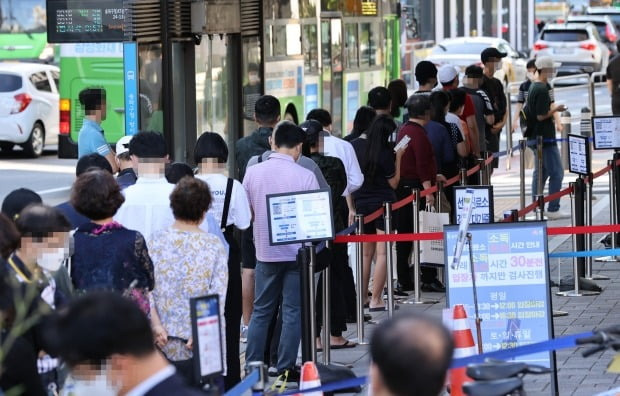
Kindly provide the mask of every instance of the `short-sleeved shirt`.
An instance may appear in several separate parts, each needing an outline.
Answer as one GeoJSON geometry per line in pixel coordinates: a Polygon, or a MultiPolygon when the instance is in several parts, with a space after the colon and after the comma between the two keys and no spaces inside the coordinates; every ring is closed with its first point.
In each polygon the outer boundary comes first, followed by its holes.
{"type": "Polygon", "coordinates": [[[480,151],[486,151],[486,139],[484,131],[486,130],[486,123],[485,116],[493,114],[493,107],[489,98],[483,90],[465,87],[464,90],[472,97],[476,111],[476,122],[479,133],[479,145],[480,151]]]}
{"type": "MultiPolygon", "coordinates": [[[[545,115],[549,112],[551,105],[551,101],[547,85],[539,82],[534,82],[529,89],[527,105],[535,116],[545,115]]],[[[545,139],[555,139],[555,130],[552,116],[542,121],[538,121],[537,116],[534,121],[533,130],[533,137],[541,136],[545,139]]]]}
{"type": "Polygon", "coordinates": [[[401,162],[401,180],[419,181],[421,183],[428,181],[434,183],[436,178],[437,170],[432,146],[426,134],[424,127],[414,122],[408,121],[400,128],[397,141],[400,141],[406,134],[411,139],[403,155],[401,162]]]}
{"type": "Polygon", "coordinates": [[[104,137],[104,132],[100,125],[94,121],[84,117],[83,123],[78,136],[78,158],[94,153],[97,153],[103,156],[105,156],[110,153],[110,148],[104,137]]]}
{"type": "MultiPolygon", "coordinates": [[[[226,226],[234,225],[241,230],[247,229],[251,223],[251,212],[246,192],[239,181],[234,180],[232,190],[226,226]]],[[[208,212],[212,214],[216,221],[221,222],[225,200],[225,196],[228,182],[228,177],[221,174],[214,173],[212,174],[200,174],[195,176],[206,182],[209,186],[213,200],[210,208],[208,212]]]]}
{"type": "MultiPolygon", "coordinates": [[[[297,159],[297,164],[313,172],[316,177],[319,184],[320,188],[330,188],[330,187],[318,165],[310,158],[302,155],[297,159]]],[[[246,168],[267,160],[274,151],[268,150],[259,156],[257,155],[252,157],[248,162],[246,168]]]]}
{"type": "MultiPolygon", "coordinates": [[[[532,83],[532,81],[528,79],[521,84],[520,83],[517,101],[523,105],[527,102],[528,94],[529,89],[532,83]]],[[[547,83],[547,86],[549,90],[549,94],[551,99],[551,103],[555,102],[554,101],[554,92],[551,86],[547,83]]]]}
{"type": "Polygon", "coordinates": [[[395,192],[389,184],[388,180],[394,176],[396,171],[395,166],[395,156],[392,150],[385,148],[381,151],[374,165],[374,169],[367,152],[368,144],[368,140],[364,138],[358,138],[353,141],[352,144],[364,175],[364,181],[361,187],[353,193],[353,197],[357,206],[366,207],[380,207],[385,202],[394,202],[396,198],[395,192]]]}
{"type": "MultiPolygon", "coordinates": [[[[475,115],[476,111],[474,105],[471,95],[467,94],[465,94],[465,99],[464,108],[462,114],[459,116],[461,120],[465,121],[469,116],[475,115]]],[[[444,91],[449,91],[457,88],[454,87],[443,87],[444,91]]]]}
{"type": "Polygon", "coordinates": [[[613,81],[612,92],[612,99],[616,99],[616,100],[620,99],[620,55],[616,55],[615,57],[610,60],[606,71],[606,75],[607,79],[611,79],[613,81]]]}
{"type": "Polygon", "coordinates": [[[437,169],[444,171],[447,165],[452,163],[455,161],[454,152],[454,147],[451,141],[450,133],[444,124],[434,121],[429,121],[424,127],[433,148],[437,169]]]}

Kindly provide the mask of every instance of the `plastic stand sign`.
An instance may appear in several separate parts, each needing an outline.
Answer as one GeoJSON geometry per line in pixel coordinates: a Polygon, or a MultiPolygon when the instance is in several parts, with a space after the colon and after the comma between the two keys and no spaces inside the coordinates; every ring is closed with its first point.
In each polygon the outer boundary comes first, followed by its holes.
{"type": "Polygon", "coordinates": [[[568,155],[569,171],[579,175],[588,176],[591,172],[590,152],[588,138],[584,136],[569,134],[568,137],[568,155]]]}
{"type": "Polygon", "coordinates": [[[267,200],[269,235],[271,245],[278,245],[321,241],[334,239],[335,233],[333,219],[333,212],[330,189],[321,189],[316,190],[266,195],[267,200]]]}
{"type": "MultiPolygon", "coordinates": [[[[479,314],[482,320],[481,327],[482,348],[485,353],[521,346],[548,340],[553,338],[552,312],[549,279],[546,222],[519,222],[511,223],[471,224],[468,229],[472,242],[464,247],[457,264],[446,266],[447,308],[452,307],[457,304],[463,304],[470,314],[474,312],[474,293],[472,293],[472,273],[475,273],[479,314]],[[475,271],[471,271],[469,253],[471,247],[475,271]]],[[[444,226],[445,263],[453,263],[462,230],[456,225],[444,226]]],[[[555,364],[555,355],[549,352],[542,352],[515,358],[515,360],[542,365],[553,369],[551,392],[555,394],[556,383],[555,364]]]]}
{"type": "Polygon", "coordinates": [[[192,329],[195,378],[200,378],[203,384],[214,377],[223,373],[224,363],[221,328],[219,299],[219,295],[208,295],[190,299],[190,308],[192,329]]]}
{"type": "Polygon", "coordinates": [[[598,150],[613,149],[620,149],[620,116],[595,116],[591,119],[593,135],[594,149],[598,150]]]}
{"type": "Polygon", "coordinates": [[[475,224],[482,223],[492,223],[494,220],[494,209],[493,186],[455,186],[454,189],[452,206],[454,209],[454,224],[461,224],[466,217],[468,212],[468,207],[465,203],[467,196],[471,191],[472,197],[473,210],[469,216],[469,223],[475,224]]]}

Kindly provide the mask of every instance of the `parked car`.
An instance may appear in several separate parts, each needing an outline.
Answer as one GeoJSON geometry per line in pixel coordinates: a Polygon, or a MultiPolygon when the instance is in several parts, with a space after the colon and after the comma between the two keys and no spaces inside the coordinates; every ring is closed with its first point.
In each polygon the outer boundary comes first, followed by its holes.
{"type": "Polygon", "coordinates": [[[444,64],[450,64],[459,68],[463,74],[465,68],[473,64],[477,64],[482,65],[480,56],[482,51],[489,47],[495,47],[501,52],[508,53],[507,57],[503,58],[502,68],[495,73],[495,77],[506,84],[510,82],[525,80],[527,58],[524,54],[520,53],[512,48],[508,42],[500,38],[488,37],[464,37],[444,40],[432,48],[430,55],[425,59],[431,61],[439,67],[444,64]]]}
{"type": "Polygon", "coordinates": [[[620,9],[613,7],[588,7],[586,10],[587,15],[605,16],[609,16],[612,21],[615,25],[618,30],[620,30],[620,9]]]}
{"type": "Polygon", "coordinates": [[[0,63],[0,150],[9,151],[13,149],[15,145],[20,145],[27,156],[37,157],[42,154],[45,144],[57,144],[59,121],[59,104],[58,83],[60,72],[58,67],[50,65],[30,63],[10,63],[0,63]]]}
{"type": "Polygon", "coordinates": [[[567,20],[568,23],[592,23],[597,29],[602,42],[606,45],[612,54],[616,54],[617,52],[616,42],[618,39],[618,31],[614,23],[608,15],[570,15],[567,20]]]}
{"type": "Polygon", "coordinates": [[[606,69],[610,56],[610,51],[599,36],[597,28],[592,23],[567,23],[565,24],[550,24],[545,26],[533,47],[531,55],[535,58],[541,56],[550,56],[561,64],[558,70],[558,75],[566,75],[602,71],[606,69]]]}

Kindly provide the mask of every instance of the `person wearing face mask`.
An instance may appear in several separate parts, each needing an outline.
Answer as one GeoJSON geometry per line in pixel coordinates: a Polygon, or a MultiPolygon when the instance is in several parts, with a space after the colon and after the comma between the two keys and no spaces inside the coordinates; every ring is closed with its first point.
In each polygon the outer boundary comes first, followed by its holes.
{"type": "MultiPolygon", "coordinates": [[[[69,221],[55,208],[40,204],[32,204],[21,211],[15,222],[20,235],[19,247],[7,258],[7,265],[8,275],[25,287],[36,287],[40,298],[36,305],[37,312],[43,313],[60,308],[68,303],[73,292],[66,268],[63,263],[69,254],[69,232],[71,228],[69,221]]],[[[45,387],[50,392],[57,391],[63,379],[58,360],[47,354],[48,348],[38,329],[45,326],[42,320],[38,320],[32,335],[33,344],[38,355],[37,366],[38,372],[45,387]]]]}
{"type": "Polygon", "coordinates": [[[48,338],[55,340],[55,347],[60,351],[60,355],[72,371],[63,392],[64,395],[113,396],[165,396],[169,395],[186,396],[199,396],[205,394],[188,386],[172,366],[155,347],[153,333],[147,316],[131,301],[115,293],[109,292],[92,292],[72,302],[68,308],[59,313],[53,324],[48,331],[48,338]]]}
{"type": "Polygon", "coordinates": [[[300,271],[296,258],[300,244],[270,246],[269,240],[268,216],[265,202],[268,194],[315,190],[320,187],[314,174],[296,163],[301,153],[301,148],[305,138],[303,130],[289,121],[281,121],[274,129],[274,138],[275,152],[270,155],[268,160],[248,168],[243,181],[253,213],[254,223],[253,232],[256,251],[256,295],[254,307],[249,326],[246,354],[246,362],[263,360],[269,324],[282,296],[282,332],[279,343],[277,369],[280,374],[285,374],[289,382],[298,382],[299,374],[295,366],[301,335],[301,306],[299,289],[300,271]]]}
{"type": "MultiPolygon", "coordinates": [[[[499,152],[499,148],[500,134],[506,122],[507,116],[507,103],[503,83],[493,75],[502,68],[502,59],[507,56],[507,53],[500,52],[497,48],[489,47],[482,51],[481,56],[481,60],[483,64],[483,75],[481,88],[487,95],[491,101],[493,108],[494,118],[492,123],[487,123],[485,131],[485,135],[487,140],[487,150],[490,154],[499,152]]],[[[499,158],[494,158],[490,172],[491,173],[493,168],[498,168],[499,158]]]]}

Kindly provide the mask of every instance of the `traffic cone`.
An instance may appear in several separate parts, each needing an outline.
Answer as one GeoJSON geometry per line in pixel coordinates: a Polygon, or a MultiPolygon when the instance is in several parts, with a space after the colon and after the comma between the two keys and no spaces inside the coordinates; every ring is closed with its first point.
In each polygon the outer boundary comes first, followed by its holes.
{"type": "MultiPolygon", "coordinates": [[[[472,332],[467,319],[467,315],[463,305],[459,304],[454,306],[453,311],[453,337],[455,346],[454,353],[454,358],[460,358],[474,355],[477,353],[472,332]]],[[[462,389],[462,385],[467,382],[472,382],[471,378],[467,377],[465,366],[450,370],[450,392],[451,396],[464,396],[462,389]]]]}
{"type": "MultiPolygon", "coordinates": [[[[308,361],[302,365],[299,387],[300,390],[306,390],[322,386],[319,376],[318,370],[314,362],[308,361]]],[[[323,396],[323,392],[319,391],[320,392],[303,393],[303,395],[308,396],[323,396]]],[[[301,396],[301,394],[296,394],[296,396],[301,396]]]]}

